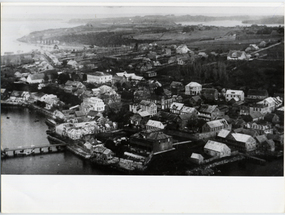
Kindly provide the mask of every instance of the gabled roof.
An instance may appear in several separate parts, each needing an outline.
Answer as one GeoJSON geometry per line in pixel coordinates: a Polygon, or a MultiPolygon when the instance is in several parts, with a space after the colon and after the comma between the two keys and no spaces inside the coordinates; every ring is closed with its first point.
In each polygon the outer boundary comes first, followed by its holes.
{"type": "Polygon", "coordinates": [[[200,154],[196,153],[192,153],[191,156],[192,159],[196,159],[201,160],[199,159],[204,159],[204,157],[200,154]]]}
{"type": "Polygon", "coordinates": [[[157,128],[164,129],[164,124],[163,126],[162,122],[154,120],[149,120],[146,125],[147,126],[156,127],[157,128]]]}
{"type": "Polygon", "coordinates": [[[220,119],[218,120],[210,121],[206,123],[210,128],[220,127],[221,126],[228,125],[227,121],[224,119],[220,119]]]}
{"type": "Polygon", "coordinates": [[[232,132],[230,130],[222,129],[217,135],[217,137],[225,138],[232,132]]]}
{"type": "Polygon", "coordinates": [[[170,107],[170,109],[174,110],[178,110],[179,111],[183,108],[184,104],[182,103],[173,102],[170,107]]]}
{"type": "Polygon", "coordinates": [[[191,82],[185,86],[192,87],[198,87],[202,86],[202,85],[196,82],[191,82]]]}
{"type": "Polygon", "coordinates": [[[245,93],[241,90],[228,90],[227,89],[226,94],[228,94],[241,95],[242,95],[245,93]]]}
{"type": "Polygon", "coordinates": [[[215,110],[218,106],[219,105],[202,105],[199,110],[199,112],[210,113],[214,112],[215,110]]]}
{"type": "Polygon", "coordinates": [[[39,80],[44,79],[45,74],[43,73],[38,73],[34,74],[30,74],[29,76],[31,80],[39,80]]]}
{"type": "Polygon", "coordinates": [[[268,140],[265,134],[261,135],[255,137],[259,143],[262,143],[267,141],[268,140]]]}
{"type": "Polygon", "coordinates": [[[183,106],[183,108],[181,110],[182,113],[195,113],[193,112],[198,111],[193,107],[183,106]]]}
{"type": "Polygon", "coordinates": [[[155,105],[155,103],[149,101],[143,100],[138,104],[145,106],[148,106],[155,105]]]}
{"type": "Polygon", "coordinates": [[[204,147],[204,149],[207,149],[219,152],[223,151],[226,147],[227,148],[229,149],[229,147],[225,144],[218,142],[210,140],[208,140],[208,141],[204,147]]]}
{"type": "Polygon", "coordinates": [[[238,142],[245,142],[249,141],[249,139],[253,138],[249,135],[238,133],[233,133],[231,134],[234,139],[238,142]]]}

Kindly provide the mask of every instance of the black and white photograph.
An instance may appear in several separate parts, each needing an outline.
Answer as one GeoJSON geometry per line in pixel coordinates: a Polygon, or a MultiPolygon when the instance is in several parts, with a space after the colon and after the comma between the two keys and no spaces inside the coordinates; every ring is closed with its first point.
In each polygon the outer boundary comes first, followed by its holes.
{"type": "Polygon", "coordinates": [[[167,3],[148,2],[142,3],[35,3],[1,3],[1,212],[6,213],[194,213],[263,213],[284,212],[284,3],[167,3]]]}
{"type": "Polygon", "coordinates": [[[264,7],[228,6],[224,7],[204,6],[172,7],[160,6],[76,6],[3,4],[1,26],[1,168],[2,174],[27,175],[148,175],[223,176],[284,176],[283,156],[284,144],[284,7],[264,7]]]}

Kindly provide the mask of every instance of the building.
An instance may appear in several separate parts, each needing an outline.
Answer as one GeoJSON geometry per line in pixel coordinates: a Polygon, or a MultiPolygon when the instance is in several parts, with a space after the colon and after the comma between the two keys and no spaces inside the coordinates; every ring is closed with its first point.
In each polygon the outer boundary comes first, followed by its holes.
{"type": "Polygon", "coordinates": [[[81,110],[86,114],[88,114],[90,110],[98,111],[99,112],[103,112],[105,109],[105,105],[102,99],[95,97],[91,97],[89,98],[85,98],[81,104],[81,110]]]}
{"type": "Polygon", "coordinates": [[[227,90],[226,93],[226,101],[231,101],[229,100],[235,99],[237,101],[244,101],[244,92],[241,90],[227,90]]]}
{"type": "Polygon", "coordinates": [[[204,157],[200,154],[196,153],[192,153],[190,159],[193,163],[200,164],[202,164],[204,161],[204,157]]]}
{"type": "Polygon", "coordinates": [[[200,95],[200,94],[202,90],[202,85],[196,82],[191,82],[185,86],[185,95],[200,95]]]}
{"type": "Polygon", "coordinates": [[[267,90],[250,89],[249,89],[248,94],[247,92],[247,97],[248,99],[257,100],[262,100],[267,98],[268,97],[268,93],[267,90]]]}
{"type": "Polygon", "coordinates": [[[144,111],[149,112],[147,113],[151,116],[153,116],[157,114],[157,105],[154,103],[149,101],[143,100],[138,104],[130,104],[129,107],[130,112],[131,112],[135,113],[144,111]]]}
{"type": "Polygon", "coordinates": [[[281,106],[283,102],[282,101],[279,97],[269,97],[259,102],[256,103],[259,104],[263,105],[266,109],[266,113],[270,113],[274,111],[276,108],[281,106]]]}
{"type": "Polygon", "coordinates": [[[252,136],[246,134],[238,133],[234,133],[232,132],[228,133],[223,130],[222,130],[218,133],[217,138],[218,140],[226,144],[231,148],[242,152],[248,152],[253,151],[255,150],[257,146],[256,141],[252,136]]]}
{"type": "Polygon", "coordinates": [[[143,74],[145,78],[152,78],[157,76],[157,72],[153,71],[148,71],[143,74]]]}
{"type": "Polygon", "coordinates": [[[198,114],[198,118],[203,119],[206,121],[212,121],[222,116],[222,112],[219,111],[221,110],[219,110],[217,105],[202,105],[198,111],[199,112],[198,114]]]}
{"type": "Polygon", "coordinates": [[[217,101],[218,99],[218,90],[214,88],[203,88],[201,92],[201,95],[204,100],[209,101],[217,101]]]}
{"type": "Polygon", "coordinates": [[[184,44],[180,45],[176,48],[176,53],[179,54],[193,53],[193,51],[192,51],[184,44]]]}
{"type": "Polygon", "coordinates": [[[227,56],[227,60],[247,60],[248,58],[248,56],[247,56],[245,51],[239,51],[233,50],[229,52],[227,56]]]}
{"type": "Polygon", "coordinates": [[[202,132],[217,132],[217,134],[220,130],[225,129],[231,129],[231,127],[227,122],[225,119],[220,119],[218,120],[210,121],[206,123],[202,126],[202,132]]]}
{"type": "Polygon", "coordinates": [[[150,152],[156,153],[173,149],[173,140],[171,136],[165,134],[161,131],[142,131],[131,136],[130,139],[130,143],[131,147],[137,148],[139,151],[143,150],[147,152],[147,154],[152,153],[150,152]]]}
{"type": "Polygon", "coordinates": [[[159,121],[153,120],[148,120],[148,122],[146,124],[146,129],[149,130],[161,130],[165,128],[165,124],[164,126],[163,123],[159,121]]]}
{"type": "Polygon", "coordinates": [[[226,157],[231,155],[231,150],[226,144],[210,140],[208,140],[208,141],[204,147],[204,152],[209,155],[213,157],[221,158],[226,157]]]}
{"type": "Polygon", "coordinates": [[[180,114],[181,111],[184,106],[184,104],[183,103],[173,102],[170,107],[170,112],[177,114],[180,114]]]}
{"type": "Polygon", "coordinates": [[[100,84],[103,83],[112,82],[112,75],[101,72],[96,72],[92,75],[87,75],[87,82],[92,83],[96,83],[100,84]]]}
{"type": "Polygon", "coordinates": [[[30,84],[32,84],[43,83],[44,81],[45,74],[43,73],[39,73],[35,74],[31,74],[28,76],[26,81],[30,84]]]}

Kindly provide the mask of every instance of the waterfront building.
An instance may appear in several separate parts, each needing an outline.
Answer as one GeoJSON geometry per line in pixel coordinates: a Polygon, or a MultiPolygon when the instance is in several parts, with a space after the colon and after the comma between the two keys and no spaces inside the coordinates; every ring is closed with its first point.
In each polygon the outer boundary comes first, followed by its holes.
{"type": "Polygon", "coordinates": [[[231,155],[231,150],[226,144],[215,141],[209,140],[208,141],[204,147],[204,152],[209,155],[213,157],[220,158],[226,157],[231,155]]]}
{"type": "Polygon", "coordinates": [[[152,152],[155,153],[170,150],[174,149],[173,148],[173,141],[172,136],[167,135],[165,134],[161,131],[142,131],[131,136],[130,139],[130,145],[135,148],[142,149],[150,153],[152,152]]]}
{"type": "Polygon", "coordinates": [[[190,158],[190,162],[191,161],[194,163],[198,164],[202,164],[204,161],[204,157],[200,154],[196,153],[192,153],[190,158]]]}

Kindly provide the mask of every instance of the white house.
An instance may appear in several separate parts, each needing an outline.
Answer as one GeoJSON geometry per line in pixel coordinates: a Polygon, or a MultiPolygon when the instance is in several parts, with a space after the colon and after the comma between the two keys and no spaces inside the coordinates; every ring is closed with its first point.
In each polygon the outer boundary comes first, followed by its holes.
{"type": "Polygon", "coordinates": [[[218,142],[210,140],[208,140],[208,141],[204,147],[204,152],[209,155],[215,157],[221,158],[223,157],[230,156],[231,154],[231,149],[225,144],[218,142]]]}
{"type": "Polygon", "coordinates": [[[200,95],[200,94],[202,90],[202,85],[196,82],[191,82],[185,86],[185,94],[188,95],[200,95]]]}
{"type": "Polygon", "coordinates": [[[104,83],[111,82],[112,80],[112,75],[103,73],[104,72],[97,72],[92,75],[87,75],[87,82],[92,83],[104,83]]]}
{"type": "Polygon", "coordinates": [[[44,73],[39,73],[35,74],[31,74],[28,76],[26,81],[30,84],[40,83],[44,82],[44,73]]]}
{"type": "Polygon", "coordinates": [[[226,93],[226,101],[230,101],[231,99],[235,99],[237,101],[244,101],[244,92],[241,90],[227,90],[226,93]]]}
{"type": "Polygon", "coordinates": [[[90,110],[92,110],[96,111],[101,112],[105,110],[105,105],[102,99],[95,97],[91,97],[89,98],[85,98],[81,104],[81,110],[86,114],[88,114],[90,110]]]}
{"type": "Polygon", "coordinates": [[[265,99],[262,101],[256,103],[260,105],[261,105],[265,108],[265,112],[268,113],[269,113],[273,112],[276,108],[281,106],[282,105],[282,101],[279,97],[273,98],[275,97],[269,97],[265,99]]]}
{"type": "Polygon", "coordinates": [[[179,54],[185,54],[189,52],[192,53],[194,52],[192,51],[184,44],[181,45],[176,48],[176,53],[179,54]]]}

